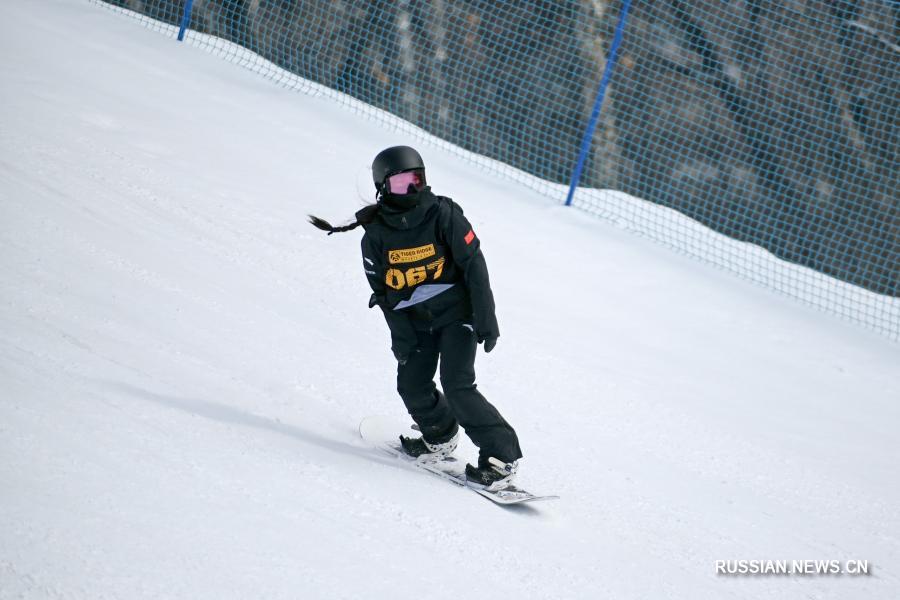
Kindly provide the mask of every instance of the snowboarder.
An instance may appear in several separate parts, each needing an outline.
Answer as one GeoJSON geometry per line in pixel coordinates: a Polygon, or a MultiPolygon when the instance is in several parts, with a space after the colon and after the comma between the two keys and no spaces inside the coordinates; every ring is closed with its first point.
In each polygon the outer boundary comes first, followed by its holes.
{"type": "Polygon", "coordinates": [[[499,334],[486,263],[479,240],[459,205],[449,198],[434,195],[426,182],[424,162],[416,150],[405,145],[385,149],[374,158],[372,169],[377,201],[356,212],[355,221],[339,228],[311,215],[311,224],[330,233],[352,230],[361,225],[365,231],[362,241],[362,264],[373,293],[368,306],[381,308],[391,333],[392,350],[397,361],[397,389],[407,409],[423,436],[414,438],[399,436],[403,448],[409,455],[439,458],[450,455],[457,446],[460,425],[479,449],[478,466],[466,465],[466,479],[476,485],[497,489],[512,482],[522,456],[516,432],[476,388],[474,366],[477,344],[482,344],[486,353],[494,350],[499,334]],[[434,384],[439,358],[442,393],[434,384]]]}

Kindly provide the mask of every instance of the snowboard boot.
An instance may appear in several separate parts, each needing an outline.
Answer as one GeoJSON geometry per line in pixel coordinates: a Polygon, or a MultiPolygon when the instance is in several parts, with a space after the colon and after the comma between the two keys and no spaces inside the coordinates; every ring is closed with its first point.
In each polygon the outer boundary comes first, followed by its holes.
{"type": "Polygon", "coordinates": [[[485,488],[491,491],[501,490],[509,486],[513,483],[518,467],[518,460],[507,463],[492,457],[478,459],[478,468],[467,463],[465,471],[467,483],[474,487],[485,488]]]}
{"type": "Polygon", "coordinates": [[[458,444],[459,436],[459,426],[455,424],[449,438],[442,442],[436,443],[432,443],[428,441],[423,437],[412,438],[400,435],[400,440],[403,451],[410,456],[420,460],[439,460],[450,456],[455,450],[458,444]]]}

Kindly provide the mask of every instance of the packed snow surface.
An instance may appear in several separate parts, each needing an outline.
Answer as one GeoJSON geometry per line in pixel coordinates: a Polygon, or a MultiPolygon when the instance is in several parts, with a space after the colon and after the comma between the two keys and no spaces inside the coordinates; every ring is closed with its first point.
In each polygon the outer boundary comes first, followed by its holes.
{"type": "Polygon", "coordinates": [[[496,351],[478,358],[479,387],[517,429],[525,454],[521,484],[562,499],[510,511],[365,448],[355,428],[368,414],[405,415],[394,389],[394,365],[382,316],[365,306],[369,295],[359,254],[359,231],[326,237],[304,221],[310,212],[341,223],[359,208],[370,158],[385,146],[413,141],[343,110],[331,101],[286,91],[247,71],[82,0],[6,0],[0,8],[0,598],[552,598],[900,598],[900,348],[880,337],[770,294],[471,167],[442,150],[421,145],[434,190],[460,201],[479,234],[490,268],[502,334],[496,351]],[[869,560],[869,576],[716,576],[715,560],[869,560]]]}

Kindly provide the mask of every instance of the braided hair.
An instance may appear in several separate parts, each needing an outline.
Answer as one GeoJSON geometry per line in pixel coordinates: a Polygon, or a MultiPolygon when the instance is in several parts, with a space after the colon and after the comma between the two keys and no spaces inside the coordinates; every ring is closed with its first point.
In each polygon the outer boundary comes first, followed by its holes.
{"type": "Polygon", "coordinates": [[[334,233],[350,231],[361,225],[367,225],[373,222],[380,208],[380,203],[374,203],[366,206],[355,214],[355,220],[345,225],[335,227],[326,221],[313,215],[309,215],[309,222],[317,228],[327,232],[329,236],[334,233]]]}

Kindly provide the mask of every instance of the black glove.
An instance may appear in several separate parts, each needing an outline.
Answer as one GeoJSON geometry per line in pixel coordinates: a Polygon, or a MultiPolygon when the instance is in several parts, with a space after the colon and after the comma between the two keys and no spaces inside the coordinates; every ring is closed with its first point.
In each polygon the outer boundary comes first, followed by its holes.
{"type": "Polygon", "coordinates": [[[489,354],[495,347],[497,342],[498,336],[491,334],[487,334],[483,335],[479,335],[478,344],[484,343],[484,351],[489,354]]]}
{"type": "Polygon", "coordinates": [[[391,333],[392,351],[396,359],[400,365],[405,365],[412,353],[418,351],[418,337],[406,313],[390,310],[386,305],[383,297],[372,294],[369,303],[369,307],[379,306],[382,310],[391,333]]]}

